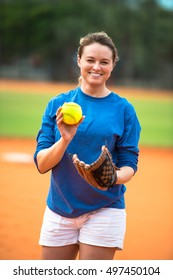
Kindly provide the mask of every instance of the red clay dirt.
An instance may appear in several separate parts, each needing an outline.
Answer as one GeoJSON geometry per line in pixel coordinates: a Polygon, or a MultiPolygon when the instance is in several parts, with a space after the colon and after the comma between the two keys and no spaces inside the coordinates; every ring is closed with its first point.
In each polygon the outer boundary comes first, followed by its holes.
{"type": "MultiPolygon", "coordinates": [[[[42,175],[38,173],[32,159],[35,148],[35,140],[31,139],[26,139],[0,138],[0,165],[1,171],[0,182],[1,186],[0,191],[0,260],[39,260],[41,251],[38,241],[49,183],[49,179],[50,173],[42,175]],[[13,161],[8,157],[10,153],[18,153],[18,161],[13,161]],[[19,152],[28,156],[19,158],[19,152]]],[[[127,221],[127,228],[124,247],[125,250],[117,252],[114,259],[125,260],[173,260],[173,240],[172,236],[173,230],[173,205],[172,201],[173,193],[173,178],[172,174],[173,158],[173,149],[165,149],[140,147],[139,170],[131,181],[127,185],[126,199],[127,221]]],[[[16,89],[27,88],[26,83],[22,83],[11,81],[0,81],[1,85],[6,88],[11,86],[12,90],[16,89]]],[[[57,93],[57,85],[50,86],[48,83],[47,90],[57,93]]],[[[44,83],[44,91],[40,90],[41,83],[37,84],[39,92],[44,92],[45,88],[44,83]]],[[[31,85],[36,89],[36,82],[31,85]]],[[[161,98],[160,92],[159,97],[161,98]]]]}

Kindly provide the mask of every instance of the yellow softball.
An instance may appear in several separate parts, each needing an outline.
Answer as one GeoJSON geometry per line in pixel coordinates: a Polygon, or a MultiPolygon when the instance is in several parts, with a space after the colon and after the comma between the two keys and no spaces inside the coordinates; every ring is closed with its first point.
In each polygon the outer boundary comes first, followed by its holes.
{"type": "Polygon", "coordinates": [[[65,123],[71,125],[77,124],[81,119],[82,117],[82,109],[80,105],[74,102],[67,102],[66,104],[66,102],[62,105],[63,121],[65,123]]]}

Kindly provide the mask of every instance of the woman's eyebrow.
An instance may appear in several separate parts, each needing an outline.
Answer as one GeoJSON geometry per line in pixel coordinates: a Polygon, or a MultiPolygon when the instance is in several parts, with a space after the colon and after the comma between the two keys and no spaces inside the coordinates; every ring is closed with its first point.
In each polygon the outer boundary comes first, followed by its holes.
{"type": "MultiPolygon", "coordinates": [[[[87,56],[84,58],[86,58],[89,59],[87,58],[91,59],[95,59],[95,57],[91,56],[87,56]]],[[[102,62],[103,60],[106,61],[110,61],[110,59],[106,58],[101,58],[102,62]]]]}

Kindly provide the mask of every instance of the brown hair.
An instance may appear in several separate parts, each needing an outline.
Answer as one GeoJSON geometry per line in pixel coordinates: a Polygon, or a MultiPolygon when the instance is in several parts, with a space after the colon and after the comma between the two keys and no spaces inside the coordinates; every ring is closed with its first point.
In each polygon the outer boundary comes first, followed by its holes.
{"type": "MultiPolygon", "coordinates": [[[[80,39],[79,44],[78,51],[77,53],[80,59],[83,53],[83,50],[85,46],[92,44],[96,42],[102,45],[104,45],[108,47],[112,52],[112,57],[114,66],[119,59],[118,57],[118,53],[116,48],[111,38],[105,32],[101,31],[101,32],[90,33],[80,39]]],[[[81,75],[78,79],[78,84],[80,87],[81,81],[81,75]]]]}
{"type": "Polygon", "coordinates": [[[78,56],[81,58],[83,51],[84,47],[91,44],[96,42],[102,45],[104,45],[111,49],[112,53],[113,64],[115,65],[118,60],[118,53],[116,48],[112,40],[106,33],[102,31],[103,32],[90,33],[88,34],[84,37],[80,39],[80,44],[78,48],[78,56]]]}

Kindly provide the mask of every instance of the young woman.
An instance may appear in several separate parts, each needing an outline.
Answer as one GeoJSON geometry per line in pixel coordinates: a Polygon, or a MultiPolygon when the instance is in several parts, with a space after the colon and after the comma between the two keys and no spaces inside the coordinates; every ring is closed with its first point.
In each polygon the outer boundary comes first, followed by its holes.
{"type": "Polygon", "coordinates": [[[80,71],[80,85],[76,88],[52,98],[49,102],[43,115],[42,124],[37,137],[37,145],[34,159],[40,174],[51,170],[51,177],[46,209],[44,215],[39,244],[42,245],[42,259],[49,259],[66,260],[75,259],[77,255],[80,260],[112,260],[117,249],[122,250],[126,226],[126,216],[124,196],[126,189],[124,184],[131,180],[137,169],[139,151],[138,146],[140,131],[140,125],[133,106],[125,99],[110,90],[106,84],[118,59],[117,51],[111,39],[104,31],[87,35],[80,40],[77,61],[80,71]],[[105,191],[96,188],[89,184],[80,176],[75,168],[70,154],[77,154],[80,159],[89,164],[93,162],[99,157],[102,145],[106,143],[115,165],[121,169],[117,171],[117,182],[113,187],[105,191]],[[68,125],[63,122],[61,108],[63,102],[77,102],[82,108],[84,115],[78,125],[68,125]]]}

